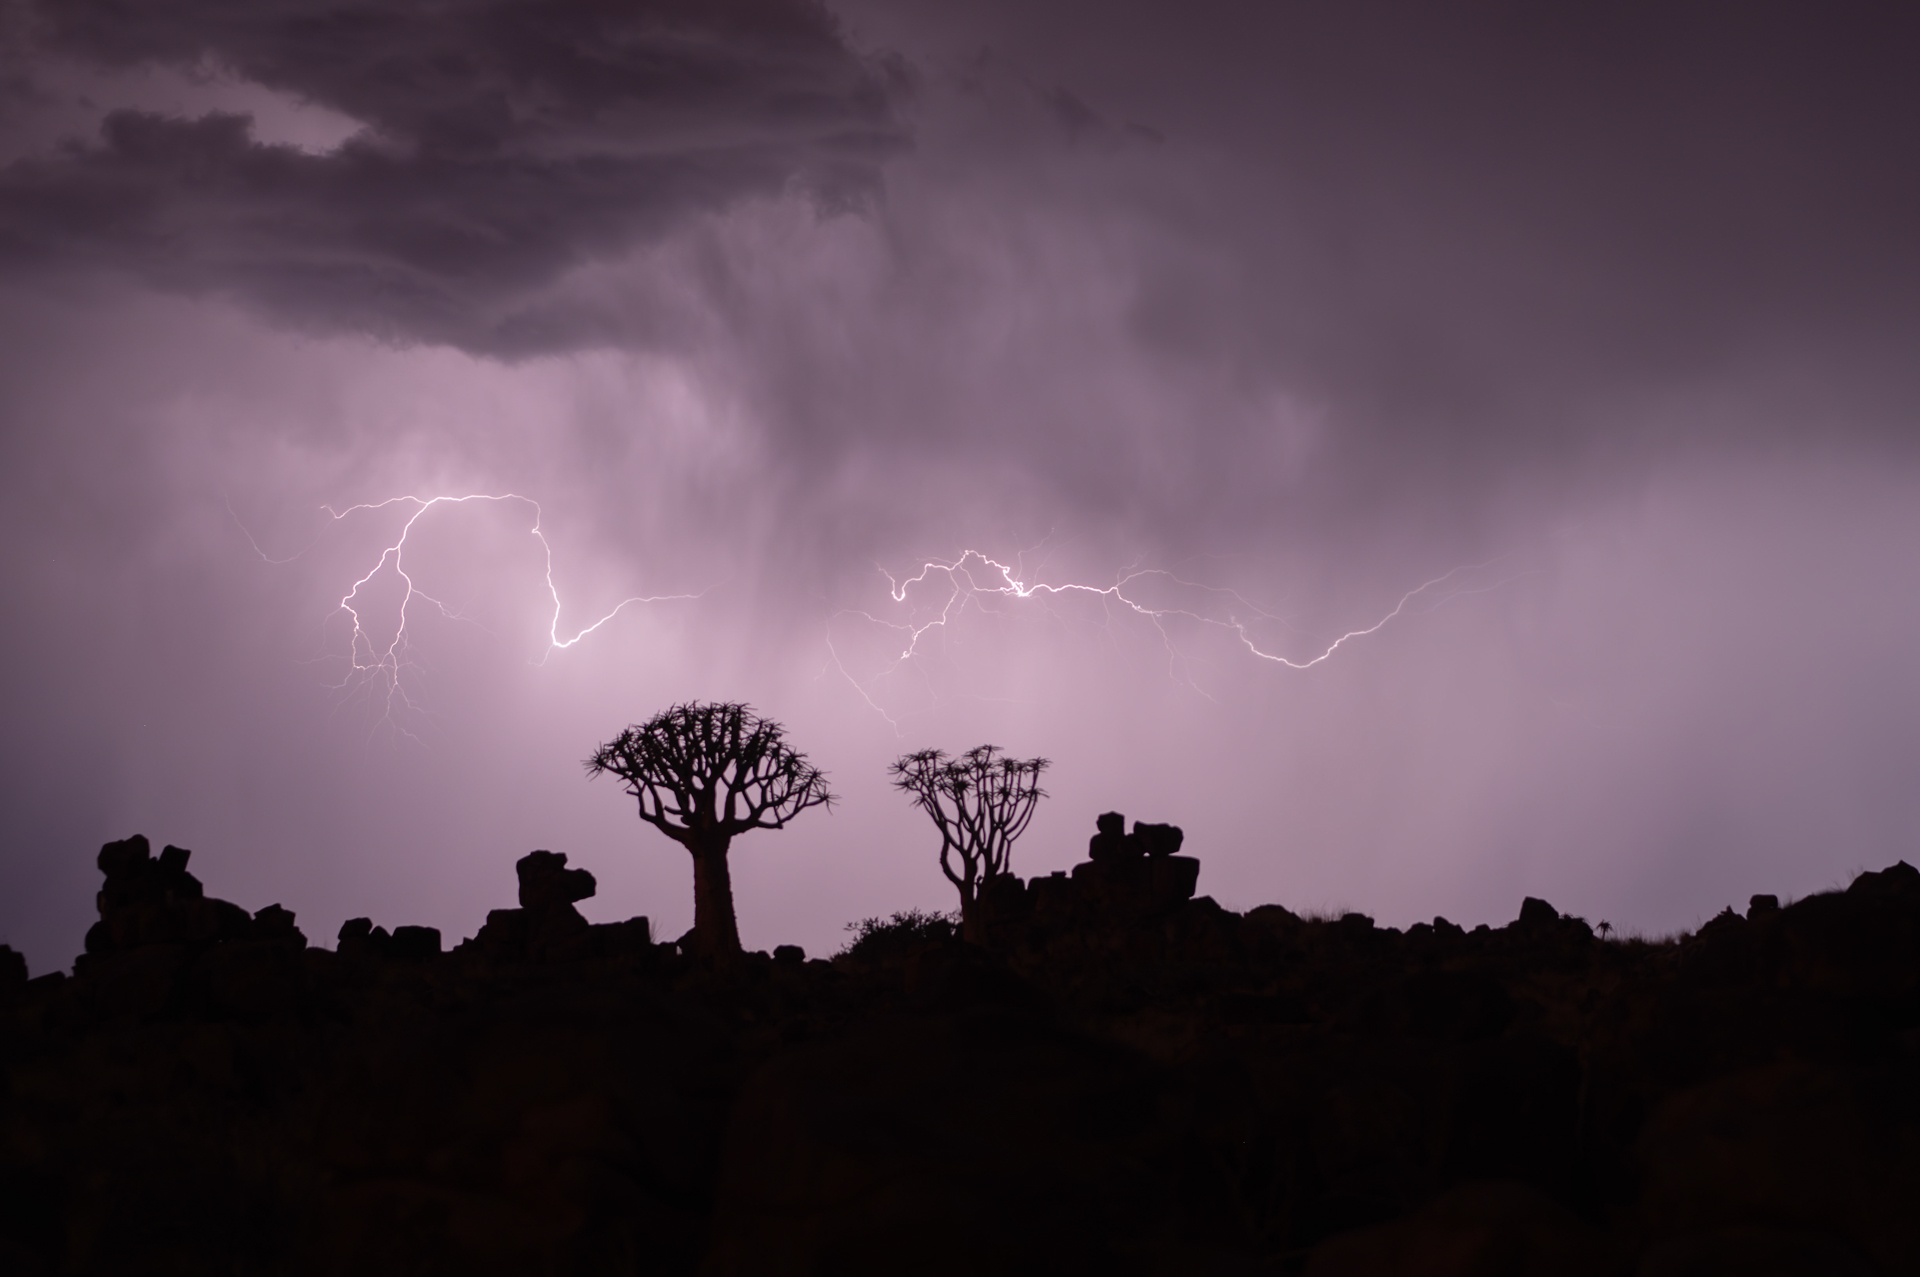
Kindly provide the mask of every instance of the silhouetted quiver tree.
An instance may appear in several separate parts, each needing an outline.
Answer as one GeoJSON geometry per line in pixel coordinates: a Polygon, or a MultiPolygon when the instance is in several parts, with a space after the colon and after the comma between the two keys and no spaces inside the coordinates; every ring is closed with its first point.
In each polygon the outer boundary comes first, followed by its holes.
{"type": "Polygon", "coordinates": [[[999,746],[982,745],[955,759],[937,750],[925,750],[902,757],[889,768],[895,787],[906,793],[930,816],[943,838],[939,865],[960,893],[963,934],[968,940],[980,940],[976,903],[980,887],[989,878],[1008,872],[1011,845],[1027,826],[1043,793],[1037,784],[1041,773],[1049,764],[1045,758],[1019,760],[998,756],[999,746]]]}
{"type": "Polygon", "coordinates": [[[784,729],[739,703],[688,703],[669,709],[600,746],[586,763],[590,778],[606,772],[619,777],[639,803],[639,816],[685,847],[693,858],[695,885],[694,949],[709,956],[724,957],[741,952],[727,857],[732,837],[749,829],[779,829],[803,810],[832,803],[823,774],[785,742],[784,729]]]}

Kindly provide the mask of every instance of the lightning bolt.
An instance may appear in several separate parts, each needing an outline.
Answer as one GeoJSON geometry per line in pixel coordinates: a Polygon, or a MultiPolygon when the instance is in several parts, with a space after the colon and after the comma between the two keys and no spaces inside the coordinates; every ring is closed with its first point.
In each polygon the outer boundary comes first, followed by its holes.
{"type": "MultiPolygon", "coordinates": [[[[927,558],[913,573],[897,576],[875,563],[893,603],[910,607],[907,619],[890,619],[859,608],[832,613],[832,619],[854,617],[900,635],[900,647],[878,672],[863,680],[849,670],[827,626],[828,670],[837,670],[872,709],[897,730],[901,724],[873,695],[877,683],[917,663],[928,634],[955,624],[970,608],[986,614],[999,602],[1038,603],[1075,596],[1098,600],[1113,615],[1137,617],[1153,625],[1168,659],[1168,675],[1213,700],[1183,669],[1188,661],[1168,623],[1177,620],[1228,634],[1253,659],[1300,672],[1319,666],[1352,642],[1373,635],[1414,607],[1428,613],[1455,598],[1490,592],[1534,572],[1520,571],[1489,583],[1465,580],[1512,556],[1454,568],[1406,590],[1389,610],[1367,625],[1348,630],[1315,648],[1290,654],[1259,640],[1254,627],[1286,622],[1282,616],[1254,604],[1236,590],[1190,579],[1171,570],[1130,565],[1117,573],[1111,584],[1054,583],[1028,578],[1025,550],[1010,564],[971,548],[951,559],[927,558]],[[1140,595],[1150,582],[1198,593],[1210,603],[1202,606],[1157,606],[1140,595]],[[936,588],[944,583],[944,595],[933,609],[912,605],[918,587],[936,588]]],[[[337,523],[359,512],[411,507],[404,525],[371,566],[346,589],[333,610],[351,621],[347,671],[333,691],[363,690],[384,702],[380,724],[398,725],[396,713],[423,710],[408,689],[410,613],[417,603],[433,607],[447,619],[478,624],[423,588],[406,562],[408,542],[416,526],[439,507],[477,503],[518,503],[532,511],[528,533],[540,543],[549,610],[543,651],[532,663],[542,665],[554,652],[574,647],[632,605],[698,599],[711,591],[628,597],[566,638],[560,630],[563,604],[553,576],[553,548],[544,531],[539,501],[513,492],[424,497],[407,495],[323,510],[337,523]],[[363,612],[362,592],[389,568],[402,589],[397,624],[389,640],[376,639],[363,612]]],[[[239,524],[255,554],[265,562],[283,565],[307,551],[282,560],[270,558],[243,524],[239,524]]]]}
{"type": "Polygon", "coordinates": [[[902,635],[904,644],[888,665],[864,683],[848,671],[828,631],[829,660],[875,711],[898,729],[899,724],[875,699],[870,687],[916,660],[924,636],[952,625],[969,607],[985,612],[992,600],[1037,601],[1076,595],[1100,600],[1106,607],[1146,619],[1156,628],[1169,662],[1169,673],[1206,697],[1207,693],[1180,673],[1185,659],[1166,623],[1176,619],[1227,632],[1255,659],[1302,672],[1324,663],[1350,642],[1375,634],[1424,599],[1429,612],[1453,598],[1492,591],[1531,573],[1519,572],[1488,584],[1449,585],[1502,561],[1459,566],[1407,590],[1390,610],[1369,625],[1345,631],[1317,650],[1291,656],[1260,643],[1252,628],[1263,622],[1283,622],[1283,618],[1253,604],[1235,590],[1186,579],[1169,570],[1132,565],[1120,571],[1111,585],[1051,584],[1026,579],[1025,551],[1009,565],[971,548],[953,559],[929,559],[910,575],[897,577],[876,563],[875,568],[887,581],[892,602],[905,605],[913,588],[939,578],[945,582],[945,597],[929,619],[889,620],[855,608],[836,615],[858,617],[902,635]],[[1139,598],[1141,585],[1156,581],[1198,592],[1220,603],[1215,610],[1153,606],[1139,598]]]}
{"type": "MultiPolygon", "coordinates": [[[[510,492],[423,497],[406,495],[334,509],[331,505],[320,507],[337,523],[359,512],[411,506],[413,510],[395,539],[382,548],[379,558],[340,598],[333,614],[345,614],[352,622],[347,671],[332,690],[346,692],[364,688],[383,702],[384,713],[377,723],[399,726],[395,713],[421,710],[409,691],[405,674],[412,664],[409,655],[408,615],[417,602],[431,606],[448,619],[473,622],[421,587],[406,560],[407,543],[417,524],[438,508],[476,503],[515,503],[531,509],[529,533],[541,546],[546,592],[552,606],[546,625],[546,645],[533,664],[542,665],[553,652],[571,648],[602,627],[630,605],[696,599],[707,593],[630,596],[567,638],[561,634],[562,599],[553,577],[553,549],[542,526],[543,513],[538,500],[510,492]],[[397,626],[390,640],[383,643],[370,632],[360,593],[389,567],[402,587],[397,626]]],[[[267,557],[249,532],[245,534],[257,554],[268,563],[286,563],[267,557]]]]}

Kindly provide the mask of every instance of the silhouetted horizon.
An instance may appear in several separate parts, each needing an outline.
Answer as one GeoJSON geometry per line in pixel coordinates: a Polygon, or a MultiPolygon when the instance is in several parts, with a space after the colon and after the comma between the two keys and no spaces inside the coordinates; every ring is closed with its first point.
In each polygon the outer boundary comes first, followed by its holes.
{"type": "Polygon", "coordinates": [[[1799,902],[1762,894],[1672,941],[1624,940],[1531,896],[1505,926],[1464,928],[1440,916],[1398,931],[1357,913],[1315,918],[1272,904],[1238,915],[1195,891],[1202,864],[1178,828],[1106,814],[1070,872],[982,879],[965,926],[914,910],[867,921],[830,961],[789,945],[745,953],[656,936],[648,918],[590,924],[576,906],[596,894],[593,875],[544,849],[516,861],[517,901],[449,951],[435,928],[349,919],[332,950],[312,945],[283,906],[249,912],[205,892],[185,849],[126,838],[100,848],[98,918],[73,973],[29,978],[17,953],[0,948],[1,1253],[20,1272],[189,1270],[743,1273],[840,1271],[1412,1274],[1443,1254],[1464,1273],[1610,1277],[1661,1272],[1901,1273],[1920,1261],[1912,1074],[1920,1052],[1920,871],[1903,861],[1799,902]]]}

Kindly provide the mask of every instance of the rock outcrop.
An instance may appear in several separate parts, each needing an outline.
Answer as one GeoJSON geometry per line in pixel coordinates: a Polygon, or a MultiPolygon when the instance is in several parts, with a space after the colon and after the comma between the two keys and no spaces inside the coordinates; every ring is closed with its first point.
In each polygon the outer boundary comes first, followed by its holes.
{"type": "Polygon", "coordinates": [[[248,937],[252,916],[235,904],[205,897],[200,881],[186,869],[192,852],[169,844],[156,860],[144,835],[103,845],[96,860],[105,880],[96,900],[100,920],[87,932],[86,949],[89,954],[124,952],[154,945],[202,945],[248,937]]]}
{"type": "Polygon", "coordinates": [[[1194,897],[1200,868],[1198,859],[1177,855],[1184,837],[1178,826],[1136,823],[1132,834],[1124,833],[1124,816],[1113,811],[1100,816],[1089,846],[1089,859],[1073,868],[1023,882],[1010,874],[990,878],[981,885],[978,905],[983,931],[992,947],[1006,949],[1045,943],[1048,935],[1145,921],[1173,914],[1194,897]]]}
{"type": "Polygon", "coordinates": [[[590,926],[574,905],[595,895],[597,883],[587,870],[566,868],[566,855],[537,849],[516,862],[520,908],[490,911],[485,925],[471,943],[477,951],[499,961],[564,961],[615,952],[645,951],[651,948],[651,928],[645,917],[618,924],[590,926]]]}
{"type": "Polygon", "coordinates": [[[1113,816],[1072,873],[988,883],[986,944],[930,936],[821,962],[790,946],[716,970],[653,940],[646,919],[594,926],[578,913],[593,876],[542,850],[518,862],[519,901],[449,950],[432,929],[349,922],[335,950],[309,947],[285,908],[247,911],[206,897],[181,851],[131,839],[102,850],[101,918],[73,975],[29,979],[19,956],[0,949],[0,1269],[10,1273],[1128,1273],[1494,1274],[1907,1273],[1920,1269],[1920,876],[1903,863],[1795,903],[1762,896],[1674,941],[1611,940],[1535,898],[1507,926],[1383,928],[1362,914],[1315,919],[1272,905],[1238,915],[1195,893],[1198,868],[1170,826],[1124,825],[1113,816]]]}

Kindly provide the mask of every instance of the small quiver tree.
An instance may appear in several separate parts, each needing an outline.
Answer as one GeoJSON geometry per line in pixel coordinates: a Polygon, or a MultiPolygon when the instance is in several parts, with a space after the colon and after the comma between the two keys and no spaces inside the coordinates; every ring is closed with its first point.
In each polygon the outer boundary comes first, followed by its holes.
{"type": "Polygon", "coordinates": [[[982,745],[955,759],[937,750],[925,750],[902,757],[889,768],[895,787],[909,795],[930,816],[941,835],[940,867],[960,893],[963,937],[977,944],[982,938],[977,903],[980,888],[987,879],[1008,872],[1011,845],[1027,826],[1044,791],[1037,786],[1040,774],[1049,764],[1045,758],[1019,760],[998,756],[999,746],[982,745]]]}
{"type": "Polygon", "coordinates": [[[640,816],[687,849],[693,860],[695,891],[694,951],[721,960],[741,953],[727,857],[733,836],[750,829],[779,829],[807,808],[832,804],[823,774],[784,741],[784,728],[739,703],[688,703],[674,706],[600,746],[585,764],[590,778],[606,772],[618,777],[638,803],[640,816]]]}

